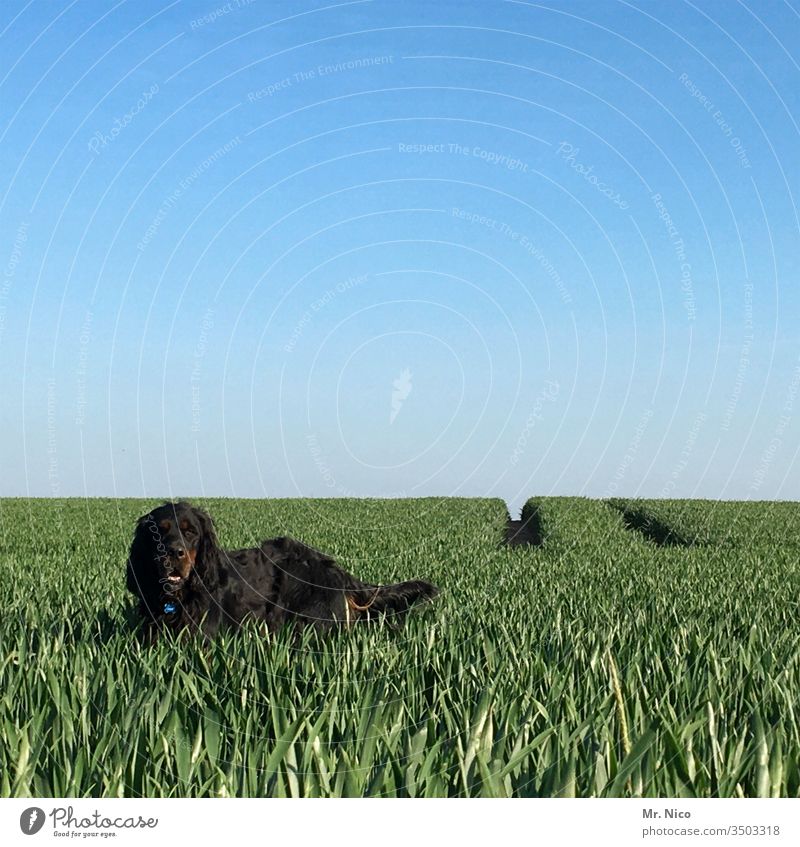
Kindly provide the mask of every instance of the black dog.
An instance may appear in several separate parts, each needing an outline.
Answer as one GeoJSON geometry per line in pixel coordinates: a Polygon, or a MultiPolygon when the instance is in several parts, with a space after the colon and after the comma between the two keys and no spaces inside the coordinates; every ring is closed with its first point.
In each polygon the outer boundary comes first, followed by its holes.
{"type": "Polygon", "coordinates": [[[382,586],[363,583],[336,565],[332,558],[296,540],[283,537],[262,542],[261,547],[229,551],[219,548],[210,516],[185,502],[166,503],[138,520],[127,564],[127,589],[139,597],[139,607],[150,641],[162,627],[178,630],[188,627],[211,637],[224,627],[238,627],[246,618],[264,622],[272,633],[288,622],[325,628],[386,615],[398,620],[414,602],[436,596],[437,587],[420,580],[382,586]]]}

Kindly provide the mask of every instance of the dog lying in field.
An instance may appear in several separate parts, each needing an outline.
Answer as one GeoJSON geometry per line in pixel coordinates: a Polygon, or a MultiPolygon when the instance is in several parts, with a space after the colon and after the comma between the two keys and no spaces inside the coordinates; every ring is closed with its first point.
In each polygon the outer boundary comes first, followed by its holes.
{"type": "Polygon", "coordinates": [[[144,620],[146,636],[152,641],[160,629],[180,630],[187,627],[212,638],[222,628],[236,628],[247,619],[264,622],[271,633],[288,622],[325,629],[385,616],[398,621],[414,602],[435,597],[438,588],[419,579],[390,585],[365,584],[339,567],[332,558],[294,539],[283,537],[264,541],[258,548],[224,550],[219,547],[211,518],[207,513],[184,502],[166,503],[138,520],[127,564],[127,589],[139,598],[139,612],[144,620]]]}

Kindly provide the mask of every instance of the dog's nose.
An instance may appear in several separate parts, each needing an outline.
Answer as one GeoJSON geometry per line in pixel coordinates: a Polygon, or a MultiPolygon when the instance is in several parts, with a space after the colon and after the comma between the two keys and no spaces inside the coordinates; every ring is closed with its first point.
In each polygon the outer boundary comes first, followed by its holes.
{"type": "Polygon", "coordinates": [[[178,546],[170,548],[170,556],[175,559],[182,559],[185,555],[185,548],[178,546]]]}

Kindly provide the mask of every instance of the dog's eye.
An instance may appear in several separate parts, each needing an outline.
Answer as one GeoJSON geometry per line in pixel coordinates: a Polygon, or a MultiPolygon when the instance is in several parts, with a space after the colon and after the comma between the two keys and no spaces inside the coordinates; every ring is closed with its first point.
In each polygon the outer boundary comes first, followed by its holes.
{"type": "Polygon", "coordinates": [[[182,530],[182,535],[185,537],[192,537],[196,535],[197,534],[195,530],[191,527],[187,527],[187,528],[182,530]]]}

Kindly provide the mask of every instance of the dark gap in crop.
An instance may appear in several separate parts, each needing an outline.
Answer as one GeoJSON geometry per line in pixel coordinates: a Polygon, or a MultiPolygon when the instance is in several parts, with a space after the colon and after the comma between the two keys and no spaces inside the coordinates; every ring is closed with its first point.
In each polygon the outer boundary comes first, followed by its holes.
{"type": "Polygon", "coordinates": [[[685,537],[646,511],[611,501],[608,505],[621,513],[624,525],[629,530],[638,532],[647,540],[661,547],[688,547],[695,546],[695,541],[685,537]]]}
{"type": "Polygon", "coordinates": [[[521,520],[512,520],[509,515],[507,522],[505,542],[508,546],[530,546],[541,547],[544,541],[541,519],[538,508],[533,507],[521,516],[521,520]]]}

